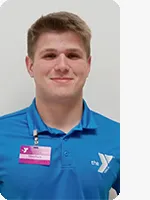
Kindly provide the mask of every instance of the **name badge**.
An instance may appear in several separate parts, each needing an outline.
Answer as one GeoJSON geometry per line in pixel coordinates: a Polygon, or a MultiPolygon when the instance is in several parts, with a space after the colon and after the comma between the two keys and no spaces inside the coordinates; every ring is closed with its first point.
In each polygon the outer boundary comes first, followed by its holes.
{"type": "Polygon", "coordinates": [[[19,159],[19,163],[27,164],[31,164],[46,165],[50,165],[51,155],[51,147],[37,146],[23,146],[25,145],[21,146],[20,151],[19,159]]]}

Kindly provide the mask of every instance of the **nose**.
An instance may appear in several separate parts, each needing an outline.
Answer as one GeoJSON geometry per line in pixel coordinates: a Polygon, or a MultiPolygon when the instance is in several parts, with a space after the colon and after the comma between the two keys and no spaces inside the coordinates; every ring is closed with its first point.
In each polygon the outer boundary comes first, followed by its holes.
{"type": "Polygon", "coordinates": [[[66,56],[64,54],[60,54],[57,59],[56,66],[55,65],[55,70],[60,70],[58,71],[64,72],[69,70],[69,65],[68,65],[66,56]]]}

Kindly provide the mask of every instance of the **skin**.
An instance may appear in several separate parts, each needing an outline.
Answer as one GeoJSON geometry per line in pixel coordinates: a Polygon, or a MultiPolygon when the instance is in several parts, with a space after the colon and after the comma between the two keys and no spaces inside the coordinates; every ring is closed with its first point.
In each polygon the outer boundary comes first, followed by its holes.
{"type": "Polygon", "coordinates": [[[26,64],[29,75],[34,78],[36,89],[36,105],[39,113],[46,124],[52,127],[57,128],[67,133],[68,131],[80,122],[82,114],[82,110],[83,87],[89,74],[90,70],[91,61],[91,57],[87,58],[86,52],[82,41],[80,37],[76,34],[72,32],[68,31],[68,32],[59,33],[55,32],[43,33],[39,38],[36,44],[35,52],[33,60],[28,56],[26,56],[26,64]]]}

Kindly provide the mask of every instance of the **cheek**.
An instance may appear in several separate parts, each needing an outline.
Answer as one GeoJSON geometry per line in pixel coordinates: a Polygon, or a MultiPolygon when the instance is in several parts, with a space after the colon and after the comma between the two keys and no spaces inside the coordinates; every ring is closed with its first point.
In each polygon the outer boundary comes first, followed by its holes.
{"type": "Polygon", "coordinates": [[[86,65],[82,65],[80,66],[79,66],[75,68],[74,69],[74,73],[79,77],[83,79],[87,77],[88,73],[88,70],[86,65]]]}
{"type": "Polygon", "coordinates": [[[78,62],[71,62],[70,65],[73,71],[77,76],[82,76],[80,77],[86,76],[88,69],[88,67],[87,63],[83,62],[84,61],[80,61],[78,62]]]}
{"type": "Polygon", "coordinates": [[[38,76],[48,75],[50,71],[52,68],[48,62],[38,62],[38,64],[35,63],[34,69],[34,73],[37,77],[38,76]]]}

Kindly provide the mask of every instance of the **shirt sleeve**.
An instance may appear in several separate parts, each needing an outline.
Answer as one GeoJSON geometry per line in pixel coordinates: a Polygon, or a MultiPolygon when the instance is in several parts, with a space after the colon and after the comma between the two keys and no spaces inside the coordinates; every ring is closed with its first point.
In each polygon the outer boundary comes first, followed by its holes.
{"type": "Polygon", "coordinates": [[[1,186],[2,186],[0,181],[0,195],[1,193],[1,186]]]}
{"type": "Polygon", "coordinates": [[[116,180],[112,186],[112,187],[116,192],[118,196],[120,192],[120,171],[116,180]]]}

